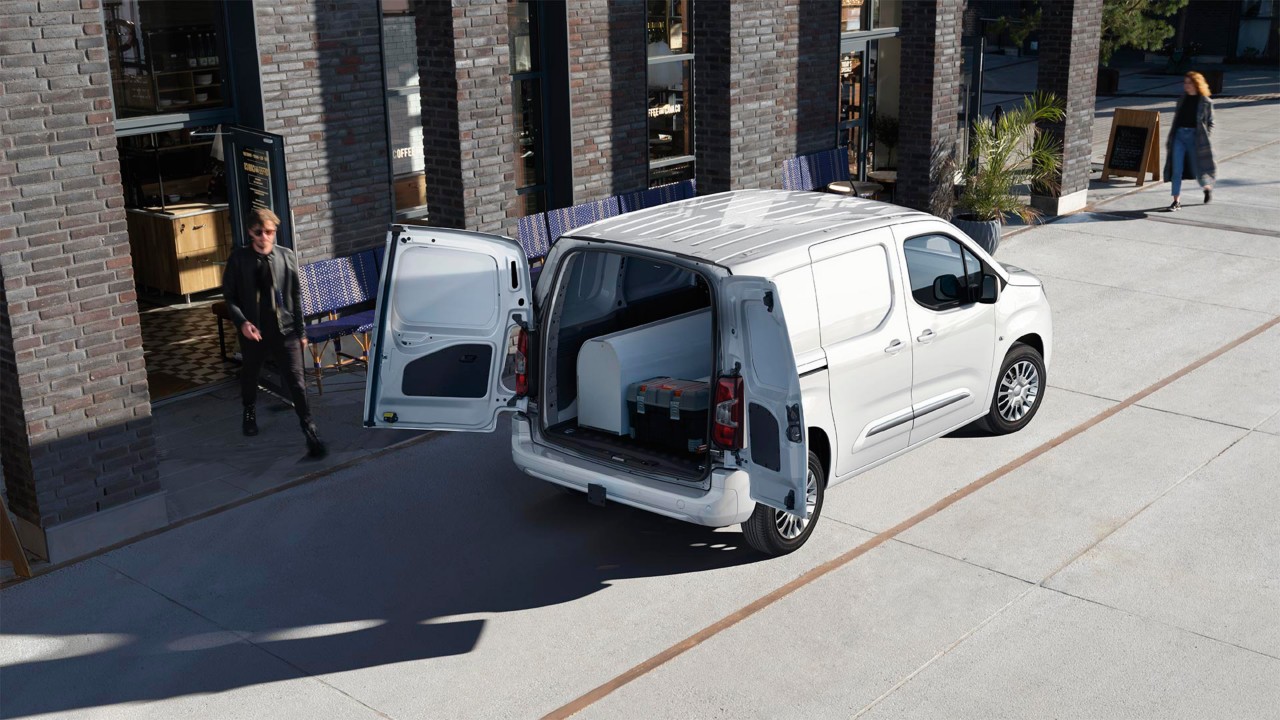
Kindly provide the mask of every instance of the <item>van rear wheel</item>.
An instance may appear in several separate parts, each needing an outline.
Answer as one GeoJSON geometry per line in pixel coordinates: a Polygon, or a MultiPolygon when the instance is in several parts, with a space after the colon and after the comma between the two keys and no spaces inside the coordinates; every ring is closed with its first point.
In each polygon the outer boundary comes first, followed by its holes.
{"type": "Polygon", "coordinates": [[[752,548],[769,556],[779,556],[793,552],[805,544],[820,516],[823,503],[826,480],[822,465],[816,455],[811,450],[808,454],[806,489],[806,517],[802,519],[783,511],[758,503],[749,519],[741,525],[746,542],[752,548]]]}

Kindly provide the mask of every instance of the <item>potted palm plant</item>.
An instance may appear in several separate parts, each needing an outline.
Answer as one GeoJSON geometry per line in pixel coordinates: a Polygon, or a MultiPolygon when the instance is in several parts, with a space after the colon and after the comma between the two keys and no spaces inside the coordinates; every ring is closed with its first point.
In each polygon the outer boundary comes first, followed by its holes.
{"type": "Polygon", "coordinates": [[[1025,222],[1032,222],[1041,214],[1028,203],[1030,192],[1048,193],[1056,189],[1061,163],[1061,142],[1038,127],[1039,122],[1059,122],[1065,117],[1061,102],[1053,94],[1035,93],[1020,106],[1005,112],[996,121],[983,117],[975,123],[970,131],[969,156],[963,175],[963,185],[957,204],[953,223],[993,254],[998,246],[1002,226],[1011,215],[1025,222]]]}

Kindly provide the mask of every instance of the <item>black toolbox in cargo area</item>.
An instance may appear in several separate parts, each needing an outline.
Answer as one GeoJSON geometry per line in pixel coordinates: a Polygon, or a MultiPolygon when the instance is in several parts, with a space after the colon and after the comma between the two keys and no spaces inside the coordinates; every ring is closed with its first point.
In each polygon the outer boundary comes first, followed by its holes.
{"type": "Polygon", "coordinates": [[[632,437],[641,442],[677,452],[700,453],[707,451],[707,436],[709,425],[710,390],[708,381],[685,380],[668,377],[658,377],[629,385],[627,398],[632,437]]]}

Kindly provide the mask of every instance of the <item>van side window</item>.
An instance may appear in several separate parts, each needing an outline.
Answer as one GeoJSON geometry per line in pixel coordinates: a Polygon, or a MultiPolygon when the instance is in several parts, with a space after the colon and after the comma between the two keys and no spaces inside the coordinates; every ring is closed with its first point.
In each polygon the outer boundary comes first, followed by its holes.
{"type": "Polygon", "coordinates": [[[926,235],[909,239],[903,243],[913,298],[919,305],[932,310],[941,310],[955,307],[968,302],[969,296],[966,267],[975,268],[980,282],[981,268],[975,256],[966,262],[966,253],[957,241],[943,235],[926,235]]]}
{"type": "Polygon", "coordinates": [[[884,320],[890,311],[892,299],[887,250],[879,244],[816,262],[813,267],[822,337],[825,344],[862,335],[876,329],[884,320]]]}

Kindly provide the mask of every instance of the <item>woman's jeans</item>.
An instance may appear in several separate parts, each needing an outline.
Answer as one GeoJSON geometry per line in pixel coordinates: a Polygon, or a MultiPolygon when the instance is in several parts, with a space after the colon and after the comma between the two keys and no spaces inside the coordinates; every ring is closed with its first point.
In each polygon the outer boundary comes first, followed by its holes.
{"type": "Polygon", "coordinates": [[[1176,128],[1172,146],[1172,197],[1180,196],[1183,177],[1184,161],[1184,155],[1189,163],[1192,175],[1198,180],[1200,176],[1197,166],[1196,147],[1196,128],[1176,128]]]}

